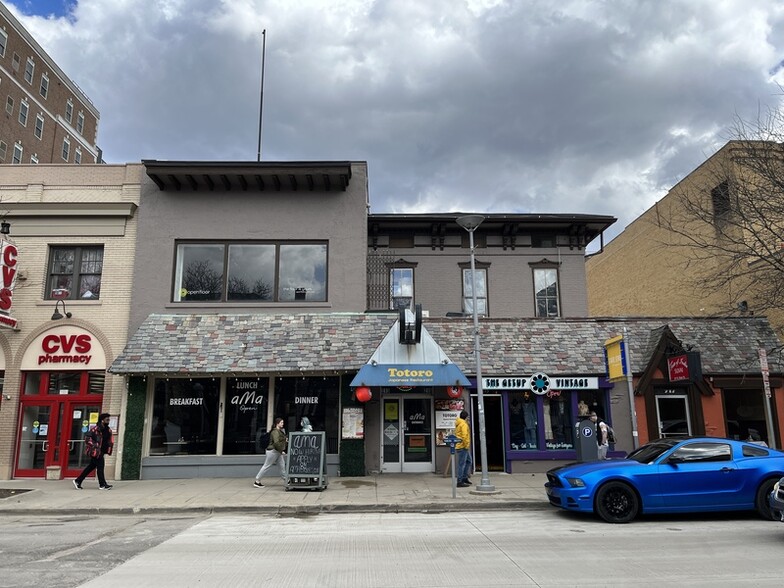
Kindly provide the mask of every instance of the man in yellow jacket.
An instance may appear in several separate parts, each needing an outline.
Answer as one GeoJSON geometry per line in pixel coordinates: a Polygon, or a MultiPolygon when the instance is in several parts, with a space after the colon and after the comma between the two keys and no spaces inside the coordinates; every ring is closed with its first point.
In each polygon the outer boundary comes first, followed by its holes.
{"type": "Polygon", "coordinates": [[[460,440],[455,446],[458,458],[457,470],[456,474],[458,487],[470,487],[469,477],[471,472],[472,460],[470,452],[471,440],[471,433],[469,425],[467,421],[468,413],[466,410],[462,410],[455,422],[455,434],[460,440]]]}

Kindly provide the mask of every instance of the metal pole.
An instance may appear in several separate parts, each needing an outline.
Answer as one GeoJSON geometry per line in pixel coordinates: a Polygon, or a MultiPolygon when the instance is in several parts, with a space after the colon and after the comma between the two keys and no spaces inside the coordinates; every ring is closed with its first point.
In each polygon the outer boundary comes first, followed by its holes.
{"type": "Polygon", "coordinates": [[[262,129],[263,98],[264,86],[265,53],[266,47],[266,28],[262,32],[263,43],[262,44],[261,78],[260,97],[259,120],[258,142],[257,151],[257,162],[261,162],[261,151],[262,129]]]}
{"type": "MultiPolygon", "coordinates": [[[[623,343],[626,366],[626,375],[628,395],[630,404],[633,448],[636,449],[639,447],[639,440],[638,425],[635,404],[632,368],[630,358],[630,345],[626,326],[623,329],[623,343]]],[[[605,414],[605,418],[608,416],[605,414]]]]}
{"type": "Polygon", "coordinates": [[[487,452],[485,418],[480,350],[479,326],[478,315],[475,270],[474,233],[476,226],[469,229],[471,274],[473,309],[474,341],[474,348],[476,367],[477,395],[478,401],[480,443],[481,461],[481,482],[475,489],[480,492],[491,492],[495,491],[495,487],[490,484],[489,479],[487,465],[487,452]]]}

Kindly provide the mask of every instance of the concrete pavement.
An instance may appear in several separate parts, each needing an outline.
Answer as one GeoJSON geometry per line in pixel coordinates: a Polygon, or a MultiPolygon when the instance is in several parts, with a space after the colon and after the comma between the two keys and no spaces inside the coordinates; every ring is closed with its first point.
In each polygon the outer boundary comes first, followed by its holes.
{"type": "MultiPolygon", "coordinates": [[[[24,479],[0,481],[0,510],[0,515],[194,513],[239,512],[316,514],[322,512],[431,512],[529,508],[546,508],[548,504],[544,487],[546,477],[543,473],[509,474],[492,472],[489,483],[497,488],[495,494],[477,493],[474,487],[456,489],[456,498],[452,498],[451,479],[431,473],[413,474],[381,474],[362,477],[329,478],[327,489],[321,491],[299,490],[286,491],[281,478],[264,478],[265,488],[252,487],[252,478],[203,478],[195,479],[114,481],[112,490],[99,490],[95,479],[86,480],[82,490],[75,490],[71,480],[24,479]]],[[[472,479],[473,484],[479,484],[479,472],[472,479]]]]}

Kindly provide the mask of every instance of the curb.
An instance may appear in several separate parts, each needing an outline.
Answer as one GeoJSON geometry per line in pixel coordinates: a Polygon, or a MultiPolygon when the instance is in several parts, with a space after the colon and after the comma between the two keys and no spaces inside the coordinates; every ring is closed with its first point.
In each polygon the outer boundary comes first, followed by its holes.
{"type": "Polygon", "coordinates": [[[282,517],[293,516],[314,516],[319,514],[384,513],[394,514],[403,513],[425,513],[436,514],[453,512],[499,511],[516,509],[543,510],[551,508],[547,502],[531,501],[507,501],[495,503],[461,503],[457,504],[441,503],[396,503],[355,505],[347,504],[287,506],[283,505],[269,506],[230,506],[176,507],[69,507],[44,509],[40,508],[0,508],[0,517],[5,516],[108,515],[188,514],[208,515],[229,513],[236,514],[264,514],[282,517]]]}

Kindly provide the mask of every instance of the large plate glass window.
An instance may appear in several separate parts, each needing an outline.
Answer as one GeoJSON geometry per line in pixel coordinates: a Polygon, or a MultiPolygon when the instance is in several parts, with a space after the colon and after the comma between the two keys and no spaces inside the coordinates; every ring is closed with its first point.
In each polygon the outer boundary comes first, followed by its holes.
{"type": "Polygon", "coordinates": [[[302,417],[308,418],[313,431],[326,431],[327,453],[338,453],[338,425],[340,421],[340,416],[338,411],[339,403],[339,385],[340,379],[336,377],[320,377],[307,377],[275,378],[275,405],[274,416],[283,418],[285,422],[285,429],[289,432],[301,430],[302,417]]]}
{"type": "Polygon", "coordinates": [[[260,454],[265,453],[268,442],[267,420],[268,404],[268,378],[227,378],[223,441],[223,454],[227,455],[250,454],[260,454]]]}
{"type": "Polygon", "coordinates": [[[280,245],[279,255],[280,259],[278,300],[283,301],[301,300],[314,301],[326,301],[326,269],[327,253],[325,244],[298,244],[294,245],[280,245]]]}
{"type": "Polygon", "coordinates": [[[50,248],[50,255],[48,285],[46,292],[46,299],[81,299],[88,300],[100,298],[101,283],[103,260],[103,246],[87,246],[65,247],[58,246],[50,248]]]}
{"type": "Polygon", "coordinates": [[[228,302],[283,302],[294,301],[323,302],[327,300],[327,243],[321,243],[183,243],[177,245],[173,298],[174,302],[203,301],[228,302]]]}
{"type": "Polygon", "coordinates": [[[156,379],[153,403],[153,414],[150,451],[150,455],[189,454],[215,454],[217,446],[219,387],[219,380],[210,378],[179,378],[175,379],[156,379]]]}

